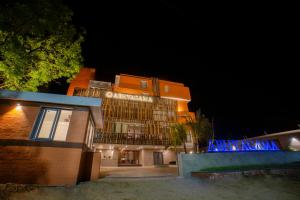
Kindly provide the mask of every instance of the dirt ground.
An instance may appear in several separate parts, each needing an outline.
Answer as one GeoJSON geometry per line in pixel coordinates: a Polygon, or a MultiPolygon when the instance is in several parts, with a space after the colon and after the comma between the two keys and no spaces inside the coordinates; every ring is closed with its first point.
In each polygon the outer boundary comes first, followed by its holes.
{"type": "Polygon", "coordinates": [[[8,194],[8,199],[15,200],[34,200],[38,199],[49,200],[79,200],[83,199],[90,200],[198,200],[207,199],[250,200],[300,200],[300,178],[288,177],[261,176],[259,177],[229,177],[215,180],[184,179],[175,177],[163,178],[106,178],[91,182],[82,183],[73,187],[41,187],[30,190],[25,190],[8,194]]]}

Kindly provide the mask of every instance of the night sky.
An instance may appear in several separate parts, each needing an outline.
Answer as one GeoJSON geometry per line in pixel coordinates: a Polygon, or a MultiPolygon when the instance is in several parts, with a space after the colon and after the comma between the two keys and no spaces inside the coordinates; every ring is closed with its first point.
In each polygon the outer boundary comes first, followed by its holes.
{"type": "Polygon", "coordinates": [[[158,0],[146,1],[111,1],[104,3],[87,0],[83,1],[64,1],[74,12],[73,22],[78,28],[83,27],[86,31],[86,40],[83,46],[84,63],[86,67],[93,67],[97,69],[97,80],[113,82],[116,74],[125,73],[134,75],[153,76],[167,80],[181,82],[190,88],[192,100],[189,106],[193,112],[199,108],[210,119],[214,118],[216,134],[218,138],[240,138],[247,137],[280,131],[295,129],[300,125],[299,74],[294,67],[299,67],[299,61],[295,62],[296,51],[293,50],[295,29],[293,12],[283,12],[284,8],[279,6],[275,8],[271,5],[237,5],[211,5],[204,5],[183,1],[158,0]]]}

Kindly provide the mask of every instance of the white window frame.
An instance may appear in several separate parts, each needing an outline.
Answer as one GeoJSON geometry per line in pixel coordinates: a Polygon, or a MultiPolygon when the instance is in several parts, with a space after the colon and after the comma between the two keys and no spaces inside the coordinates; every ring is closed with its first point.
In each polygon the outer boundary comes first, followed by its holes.
{"type": "MultiPolygon", "coordinates": [[[[66,110],[72,110],[70,109],[63,108],[47,107],[41,107],[40,111],[36,120],[31,134],[30,137],[31,140],[42,141],[63,141],[61,140],[54,140],[54,138],[56,131],[58,123],[60,117],[61,111],[66,110]],[[45,118],[45,116],[48,110],[51,110],[56,112],[53,123],[52,124],[49,136],[48,138],[39,138],[40,131],[45,118]]],[[[65,139],[64,141],[66,141],[65,139]]]]}

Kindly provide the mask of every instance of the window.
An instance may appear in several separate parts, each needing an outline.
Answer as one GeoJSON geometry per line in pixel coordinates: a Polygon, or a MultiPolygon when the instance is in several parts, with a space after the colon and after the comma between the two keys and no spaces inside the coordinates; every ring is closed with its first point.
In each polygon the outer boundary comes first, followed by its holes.
{"type": "Polygon", "coordinates": [[[153,113],[153,119],[156,121],[166,121],[167,119],[167,113],[166,111],[154,110],[153,113]]]}
{"type": "Polygon", "coordinates": [[[93,120],[91,116],[89,116],[89,118],[87,130],[86,139],[86,143],[89,148],[92,148],[94,133],[95,135],[95,125],[93,120]]]}
{"type": "Polygon", "coordinates": [[[122,133],[128,133],[128,125],[123,123],[122,126],[122,133]]]}
{"type": "Polygon", "coordinates": [[[169,87],[170,86],[166,85],[164,87],[164,92],[168,93],[169,91],[169,87]]]}
{"type": "Polygon", "coordinates": [[[115,129],[115,133],[121,133],[121,127],[122,123],[118,122],[116,122],[115,129]]]}
{"type": "Polygon", "coordinates": [[[54,108],[42,108],[40,112],[34,128],[33,133],[31,137],[32,139],[45,140],[66,141],[67,134],[72,114],[72,110],[66,110],[54,108]]]}
{"type": "Polygon", "coordinates": [[[61,110],[60,117],[59,117],[57,125],[55,134],[54,135],[54,140],[59,141],[66,141],[67,134],[71,118],[72,112],[73,111],[67,110],[61,110]]]}
{"type": "Polygon", "coordinates": [[[141,83],[140,87],[143,89],[146,89],[148,86],[147,81],[143,80],[141,80],[140,85],[141,83]]]}

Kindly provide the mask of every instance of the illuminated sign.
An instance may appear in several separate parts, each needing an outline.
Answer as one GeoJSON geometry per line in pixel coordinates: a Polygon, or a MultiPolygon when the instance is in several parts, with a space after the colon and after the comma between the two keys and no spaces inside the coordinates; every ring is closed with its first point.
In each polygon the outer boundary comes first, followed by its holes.
{"type": "Polygon", "coordinates": [[[145,102],[149,102],[152,103],[153,101],[152,97],[148,96],[133,95],[120,93],[116,93],[109,91],[105,93],[105,97],[110,98],[118,99],[129,100],[145,102]]]}
{"type": "Polygon", "coordinates": [[[276,151],[280,150],[275,141],[273,140],[210,140],[209,143],[208,152],[226,152],[245,151],[276,151]]]}

